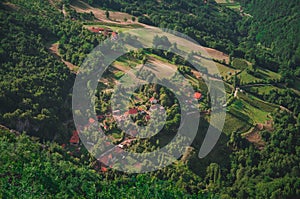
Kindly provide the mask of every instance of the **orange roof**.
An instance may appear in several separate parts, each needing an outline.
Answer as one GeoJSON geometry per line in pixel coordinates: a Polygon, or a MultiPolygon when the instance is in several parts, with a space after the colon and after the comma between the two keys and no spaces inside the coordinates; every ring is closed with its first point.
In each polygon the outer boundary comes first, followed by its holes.
{"type": "Polygon", "coordinates": [[[79,137],[77,136],[72,136],[69,142],[71,143],[78,144],[79,142],[79,137]]]}
{"type": "Polygon", "coordinates": [[[96,121],[92,118],[89,118],[89,123],[91,123],[91,124],[95,122],[96,121]]]}
{"type": "Polygon", "coordinates": [[[108,169],[105,167],[101,167],[101,171],[103,172],[107,172],[108,169]]]}
{"type": "Polygon", "coordinates": [[[194,93],[194,98],[197,99],[201,99],[202,95],[201,93],[197,92],[194,93]]]}
{"type": "Polygon", "coordinates": [[[115,37],[117,36],[117,33],[116,32],[112,32],[112,36],[115,37]]]}
{"type": "Polygon", "coordinates": [[[72,137],[71,137],[69,142],[71,143],[78,144],[79,142],[79,138],[78,131],[73,131],[73,133],[72,137]]]}

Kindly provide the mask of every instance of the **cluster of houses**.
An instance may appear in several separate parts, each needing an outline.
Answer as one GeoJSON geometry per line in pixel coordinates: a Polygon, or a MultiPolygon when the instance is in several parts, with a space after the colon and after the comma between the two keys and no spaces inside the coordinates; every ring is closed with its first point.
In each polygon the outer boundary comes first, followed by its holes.
{"type": "MultiPolygon", "coordinates": [[[[111,113],[103,115],[98,115],[97,118],[100,122],[100,126],[105,130],[109,130],[108,127],[109,123],[115,120],[120,122],[125,121],[128,117],[136,115],[143,115],[143,118],[148,122],[151,118],[151,112],[156,110],[161,111],[165,110],[162,106],[158,106],[159,100],[152,97],[149,100],[151,107],[147,110],[146,106],[143,105],[138,107],[129,108],[126,112],[122,114],[120,110],[115,110],[111,113]]],[[[111,162],[114,162],[114,158],[113,153],[120,154],[124,151],[123,150],[129,147],[136,139],[135,137],[139,133],[135,130],[132,130],[128,136],[126,133],[126,136],[122,142],[115,147],[110,152],[98,159],[98,162],[95,168],[99,169],[103,172],[106,172],[108,168],[107,165],[111,165],[111,162]]],[[[69,141],[71,145],[78,146],[80,140],[79,136],[78,131],[73,131],[73,135],[71,137],[69,141]]],[[[193,98],[199,100],[202,98],[202,94],[200,92],[196,92],[193,94],[193,98]]],[[[90,117],[87,126],[95,124],[96,120],[90,117]]],[[[106,143],[104,144],[110,145],[110,143],[106,143]]],[[[140,163],[139,165],[136,167],[141,167],[140,163]]],[[[92,142],[90,145],[94,145],[92,142]]]]}
{"type": "MultiPolygon", "coordinates": [[[[154,98],[155,97],[150,97],[149,101],[151,105],[149,109],[148,109],[144,106],[133,107],[128,109],[129,110],[124,113],[122,115],[120,110],[115,110],[110,114],[101,115],[97,115],[97,120],[101,121],[100,125],[104,130],[108,130],[108,126],[110,122],[114,121],[122,122],[126,120],[129,116],[139,115],[143,115],[146,122],[148,122],[151,118],[151,113],[156,110],[160,111],[164,111],[164,109],[162,106],[158,106],[159,100],[154,98]]],[[[77,131],[73,131],[73,134],[69,142],[73,145],[78,145],[80,139],[77,131]]],[[[199,100],[202,98],[202,94],[199,92],[195,92],[193,96],[195,100],[199,100]]],[[[95,119],[91,118],[89,118],[89,122],[90,123],[85,126],[93,125],[96,121],[95,119]]],[[[138,132],[131,132],[131,135],[135,136],[138,132]]]]}
{"type": "Polygon", "coordinates": [[[89,30],[94,33],[99,34],[101,34],[105,36],[111,36],[112,41],[113,40],[117,40],[118,38],[118,33],[109,28],[97,27],[91,27],[89,30]]]}

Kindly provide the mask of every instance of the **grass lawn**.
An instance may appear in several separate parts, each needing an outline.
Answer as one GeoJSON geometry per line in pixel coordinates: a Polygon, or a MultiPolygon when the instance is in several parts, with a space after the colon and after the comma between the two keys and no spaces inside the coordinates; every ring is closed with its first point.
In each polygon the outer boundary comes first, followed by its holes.
{"type": "Polygon", "coordinates": [[[234,74],[240,71],[241,70],[237,70],[224,65],[219,63],[215,63],[218,69],[221,76],[225,78],[225,80],[228,79],[234,74]]]}
{"type": "Polygon", "coordinates": [[[228,107],[228,111],[226,116],[225,125],[223,130],[225,134],[229,135],[232,131],[240,131],[241,133],[246,132],[254,125],[257,123],[264,123],[268,118],[269,113],[273,112],[278,106],[265,102],[251,95],[247,95],[242,93],[238,93],[239,99],[237,99],[228,107]]]}
{"type": "Polygon", "coordinates": [[[269,79],[280,79],[281,77],[282,76],[278,73],[265,69],[260,68],[259,67],[258,72],[262,77],[262,78],[269,79]]]}
{"type": "Polygon", "coordinates": [[[262,123],[267,120],[267,115],[270,113],[253,106],[252,106],[245,101],[241,100],[242,99],[238,99],[230,106],[230,110],[233,108],[237,110],[241,115],[244,114],[244,116],[243,117],[249,121],[246,122],[250,122],[253,124],[258,123],[262,123]],[[245,117],[246,116],[248,117],[245,117]]]}
{"type": "Polygon", "coordinates": [[[248,94],[248,95],[241,93],[238,94],[238,95],[240,99],[241,100],[243,101],[245,106],[252,112],[247,114],[256,122],[264,122],[266,118],[266,114],[267,115],[275,110],[278,106],[261,100],[254,96],[248,94]]]}
{"type": "Polygon", "coordinates": [[[250,88],[251,93],[252,92],[256,92],[260,95],[266,95],[270,94],[270,91],[275,91],[275,90],[279,92],[284,92],[285,89],[276,87],[277,86],[267,85],[265,86],[254,86],[250,88]]]}
{"type": "Polygon", "coordinates": [[[225,122],[223,129],[223,131],[226,135],[230,135],[233,131],[240,131],[241,133],[246,132],[251,128],[251,124],[248,123],[244,120],[237,117],[229,111],[226,115],[225,122]]]}
{"type": "Polygon", "coordinates": [[[248,84],[256,82],[261,82],[261,79],[258,78],[253,76],[253,75],[250,74],[246,72],[246,70],[242,71],[238,76],[240,79],[242,84],[248,84]]]}
{"type": "Polygon", "coordinates": [[[242,69],[240,70],[246,69],[249,65],[247,61],[243,59],[239,58],[234,58],[232,61],[232,66],[237,69],[242,69]]]}

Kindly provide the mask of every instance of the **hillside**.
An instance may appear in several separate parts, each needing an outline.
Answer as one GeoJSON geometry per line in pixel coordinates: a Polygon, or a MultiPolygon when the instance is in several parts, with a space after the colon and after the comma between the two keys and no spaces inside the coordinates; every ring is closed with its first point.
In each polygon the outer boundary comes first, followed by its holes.
{"type": "MultiPolygon", "coordinates": [[[[299,138],[300,124],[299,27],[299,1],[258,0],[232,1],[162,0],[158,1],[92,0],[85,1],[73,0],[8,0],[0,2],[0,105],[0,177],[0,196],[4,198],[33,198],[37,197],[56,198],[154,198],[300,198],[299,138]],[[96,118],[89,118],[83,129],[76,129],[72,113],[80,115],[80,111],[72,109],[73,85],[88,54],[104,40],[115,42],[112,48],[116,52],[131,46],[122,46],[122,42],[132,40],[139,44],[153,42],[153,47],[131,51],[113,61],[98,82],[94,97],[96,118]],[[122,157],[121,163],[113,164],[116,158],[109,150],[100,159],[89,152],[95,153],[110,141],[116,149],[139,154],[150,153],[166,146],[175,136],[183,119],[182,110],[196,109],[201,115],[192,119],[199,122],[196,137],[175,162],[152,172],[128,174],[119,170],[130,166],[126,157],[122,157]],[[216,146],[205,158],[199,158],[198,154],[214,112],[212,102],[219,102],[226,111],[225,124],[216,146]],[[171,50],[193,49],[194,44],[177,42],[175,37],[152,36],[147,35],[140,41],[138,28],[146,28],[155,32],[162,28],[168,28],[186,34],[204,46],[201,51],[191,52],[185,57],[177,56],[171,50]],[[117,110],[112,107],[112,96],[119,90],[118,98],[127,97],[125,82],[140,81],[153,81],[134,90],[124,113],[118,103],[117,110]],[[223,81],[227,98],[211,99],[205,76],[214,80],[223,81]],[[160,124],[151,121],[161,119],[166,117],[160,132],[150,137],[142,138],[131,128],[133,124],[147,128],[157,129],[160,124]],[[198,71],[189,63],[192,59],[201,65],[214,63],[219,71],[211,74],[204,70],[198,71]],[[175,91],[163,85],[168,80],[181,81],[176,72],[182,75],[186,81],[175,91]],[[91,136],[85,131],[98,123],[107,137],[106,142],[97,138],[99,128],[91,136]],[[183,105],[177,98],[177,94],[183,91],[189,98],[183,105]],[[130,130],[129,135],[116,121],[122,121],[130,130]],[[162,44],[166,44],[170,50],[155,49],[162,44]],[[87,148],[82,137],[92,140],[87,148]],[[135,33],[130,36],[125,33],[130,30],[135,33]],[[187,89],[190,84],[192,92],[187,89]]],[[[130,160],[136,171],[144,171],[153,166],[155,162],[130,160]]],[[[169,159],[166,155],[156,161],[162,164],[169,159]]],[[[175,146],[169,150],[181,151],[175,146]]]]}

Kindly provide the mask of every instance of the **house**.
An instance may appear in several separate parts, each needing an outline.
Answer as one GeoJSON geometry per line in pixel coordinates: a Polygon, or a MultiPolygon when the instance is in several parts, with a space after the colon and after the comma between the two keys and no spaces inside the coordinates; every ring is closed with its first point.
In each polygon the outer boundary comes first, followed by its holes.
{"type": "Polygon", "coordinates": [[[111,40],[117,40],[118,38],[118,33],[116,32],[112,32],[111,36],[111,40]]]}
{"type": "Polygon", "coordinates": [[[194,94],[194,98],[198,100],[200,100],[202,96],[203,95],[199,92],[195,92],[194,94]]]}
{"type": "Polygon", "coordinates": [[[102,172],[107,172],[108,169],[107,168],[102,166],[101,169],[102,172]]]}
{"type": "Polygon", "coordinates": [[[150,115],[146,115],[145,117],[146,121],[149,121],[151,119],[150,115]]]}
{"type": "Polygon", "coordinates": [[[89,30],[92,32],[96,33],[100,33],[100,34],[104,31],[106,30],[103,28],[99,28],[95,27],[97,28],[93,27],[89,30]]]}
{"type": "Polygon", "coordinates": [[[77,131],[73,131],[73,133],[72,138],[71,136],[69,143],[70,141],[70,144],[74,145],[78,145],[79,143],[79,139],[80,141],[79,136],[77,131]]]}
{"type": "Polygon", "coordinates": [[[130,108],[132,109],[129,109],[128,113],[131,115],[137,114],[138,112],[139,111],[135,108],[130,108]]]}
{"type": "Polygon", "coordinates": [[[93,118],[89,118],[89,123],[91,124],[95,123],[95,120],[93,118]]]}
{"type": "Polygon", "coordinates": [[[157,100],[153,97],[152,97],[149,99],[150,103],[155,104],[159,101],[157,100]]]}

